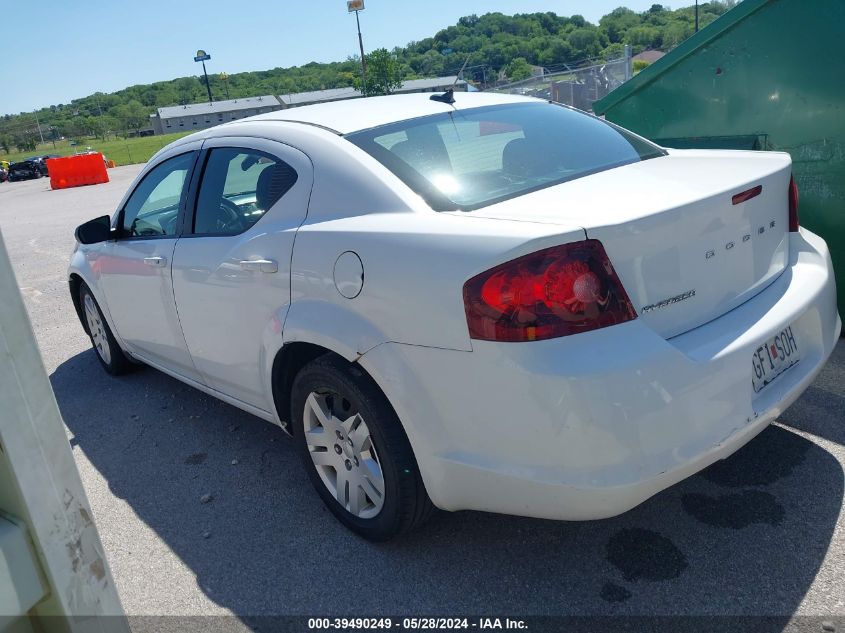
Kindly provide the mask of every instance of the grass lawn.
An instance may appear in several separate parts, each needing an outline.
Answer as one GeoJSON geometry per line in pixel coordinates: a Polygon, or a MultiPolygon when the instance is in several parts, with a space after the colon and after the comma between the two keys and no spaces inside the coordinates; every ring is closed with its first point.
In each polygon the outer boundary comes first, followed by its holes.
{"type": "Polygon", "coordinates": [[[76,146],[69,146],[69,140],[56,141],[55,149],[52,142],[39,144],[35,151],[19,152],[4,154],[0,149],[0,160],[7,160],[14,162],[33,155],[54,154],[62,156],[71,155],[78,151],[82,151],[89,147],[104,154],[107,159],[114,160],[118,166],[123,165],[146,162],[150,157],[167,144],[190,133],[191,132],[181,132],[172,134],[124,139],[117,138],[106,141],[91,139],[82,141],[76,146]]]}

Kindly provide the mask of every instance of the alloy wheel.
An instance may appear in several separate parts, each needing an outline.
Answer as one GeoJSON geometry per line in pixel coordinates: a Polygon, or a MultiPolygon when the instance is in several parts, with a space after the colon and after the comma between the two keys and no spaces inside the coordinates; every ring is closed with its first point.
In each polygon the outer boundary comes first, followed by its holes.
{"type": "Polygon", "coordinates": [[[330,392],[321,393],[311,392],[306,400],[303,419],[306,445],[312,461],[323,483],[340,505],[353,515],[362,519],[372,518],[379,514],[384,504],[385,485],[381,464],[368,427],[360,413],[353,411],[350,402],[338,394],[330,392]]]}
{"type": "Polygon", "coordinates": [[[111,352],[110,347],[100,312],[93,299],[90,294],[85,294],[84,299],[84,306],[88,327],[93,345],[100,357],[107,365],[111,363],[111,352]]]}

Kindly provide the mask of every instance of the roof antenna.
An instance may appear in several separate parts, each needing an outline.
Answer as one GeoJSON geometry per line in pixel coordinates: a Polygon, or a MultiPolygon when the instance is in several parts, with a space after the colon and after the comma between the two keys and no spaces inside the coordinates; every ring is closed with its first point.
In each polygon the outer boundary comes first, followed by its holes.
{"type": "Polygon", "coordinates": [[[436,101],[448,104],[450,105],[455,103],[454,94],[454,88],[464,71],[472,54],[471,52],[467,57],[464,63],[450,88],[441,94],[434,94],[430,96],[430,100],[436,101]]]}

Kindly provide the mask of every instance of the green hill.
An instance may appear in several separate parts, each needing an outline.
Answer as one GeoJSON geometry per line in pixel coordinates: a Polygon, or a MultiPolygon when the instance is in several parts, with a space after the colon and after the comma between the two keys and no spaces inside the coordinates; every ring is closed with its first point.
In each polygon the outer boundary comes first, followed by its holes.
{"type": "MultiPolygon", "coordinates": [[[[691,6],[674,11],[655,3],[648,11],[638,13],[620,7],[602,18],[596,26],[578,15],[566,17],[549,12],[508,16],[501,13],[467,16],[431,37],[396,48],[389,53],[394,59],[401,79],[455,74],[469,57],[465,76],[483,88],[497,81],[523,79],[534,64],[553,70],[582,64],[594,59],[606,59],[621,56],[624,44],[631,44],[635,53],[648,48],[670,49],[693,34],[694,10],[691,6]]],[[[149,116],[157,107],[198,102],[206,100],[206,88],[201,77],[192,76],[126,88],[110,94],[100,93],[39,109],[37,115],[45,135],[78,139],[99,138],[104,141],[111,136],[147,126],[149,116]]],[[[216,99],[272,94],[282,94],[354,85],[358,78],[359,64],[356,58],[330,63],[310,63],[302,66],[231,74],[225,84],[218,75],[210,76],[211,89],[216,99]]],[[[0,118],[0,156],[35,151],[38,134],[34,113],[23,113],[0,118]]],[[[700,25],[704,26],[734,5],[734,0],[700,4],[700,25]]]]}

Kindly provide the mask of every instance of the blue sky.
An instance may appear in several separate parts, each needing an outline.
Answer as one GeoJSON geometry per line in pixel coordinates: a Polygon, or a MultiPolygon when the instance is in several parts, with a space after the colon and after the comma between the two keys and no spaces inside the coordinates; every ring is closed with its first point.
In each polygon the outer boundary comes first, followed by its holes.
{"type": "MultiPolygon", "coordinates": [[[[347,14],[345,0],[274,0],[262,2],[229,0],[205,0],[197,2],[146,0],[142,3],[123,0],[15,0],[4,5],[3,63],[0,67],[0,113],[12,113],[69,101],[98,91],[112,92],[127,86],[201,73],[201,66],[193,62],[194,52],[200,47],[212,54],[208,72],[237,72],[344,59],[358,50],[354,16],[347,14]]],[[[655,0],[486,0],[430,0],[426,2],[399,0],[366,0],[366,10],[360,14],[365,49],[399,46],[434,34],[464,15],[494,11],[509,13],[552,11],[562,15],[580,14],[593,23],[619,5],[639,11],[649,8],[655,0]]]]}

